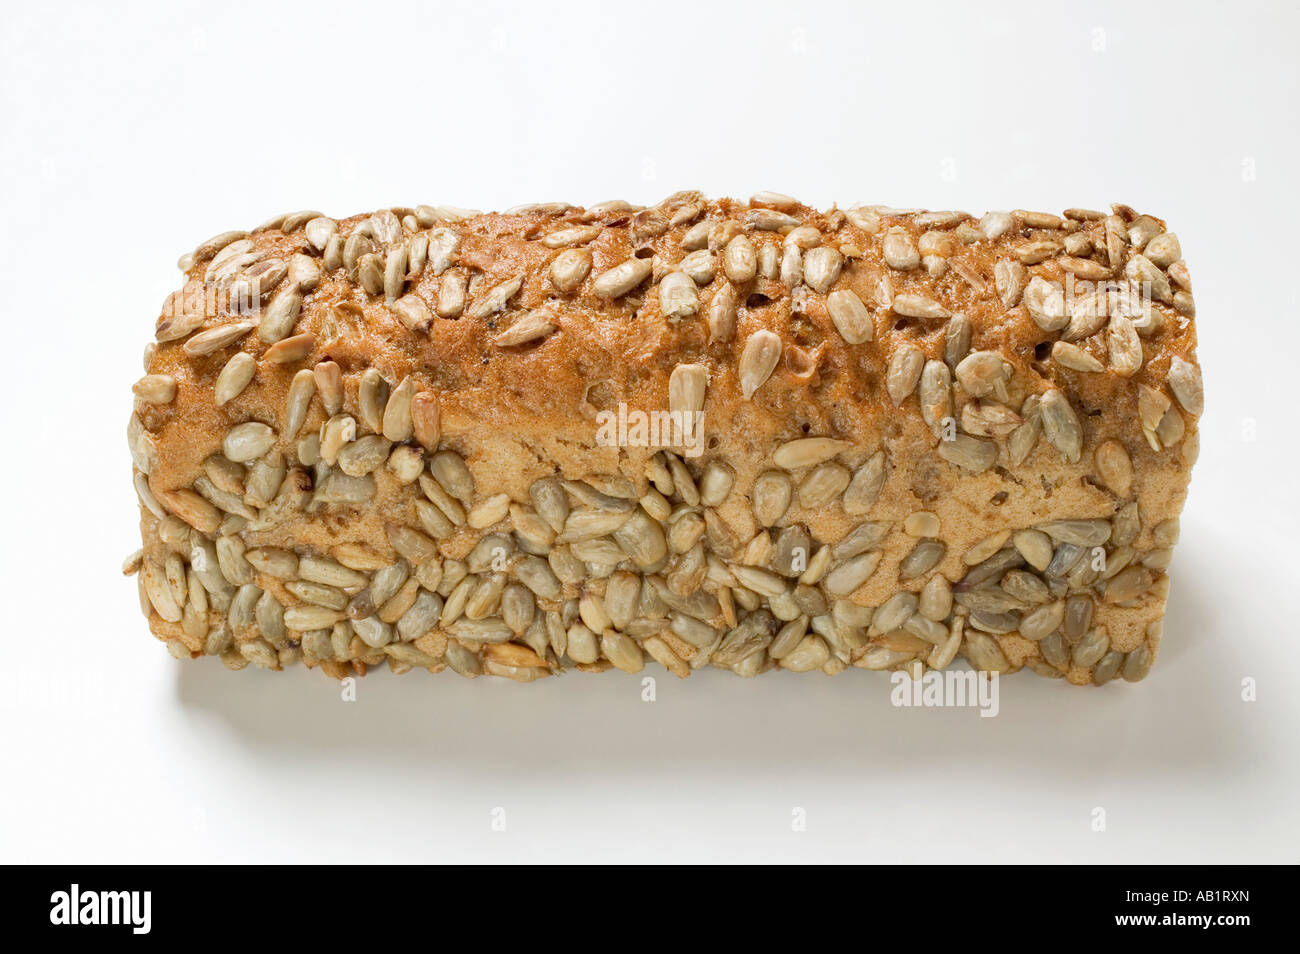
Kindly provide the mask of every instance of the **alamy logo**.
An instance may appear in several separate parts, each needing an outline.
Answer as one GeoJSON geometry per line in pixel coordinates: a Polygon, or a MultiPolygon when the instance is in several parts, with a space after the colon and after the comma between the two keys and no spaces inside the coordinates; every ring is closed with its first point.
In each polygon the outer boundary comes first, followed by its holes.
{"type": "Polygon", "coordinates": [[[50,922],[55,925],[131,925],[134,934],[149,934],[151,926],[151,891],[82,891],[75,882],[68,891],[56,891],[51,896],[50,922]]]}
{"type": "Polygon", "coordinates": [[[986,671],[931,670],[915,680],[907,671],[896,671],[891,676],[892,689],[890,697],[891,704],[897,707],[919,707],[923,708],[970,707],[979,708],[981,717],[995,717],[1000,710],[998,673],[986,671]]]}
{"type": "Polygon", "coordinates": [[[670,447],[679,449],[683,456],[690,458],[699,457],[703,452],[703,411],[660,410],[648,411],[632,409],[620,401],[617,410],[602,410],[596,416],[597,425],[596,442],[599,446],[670,447]]]}

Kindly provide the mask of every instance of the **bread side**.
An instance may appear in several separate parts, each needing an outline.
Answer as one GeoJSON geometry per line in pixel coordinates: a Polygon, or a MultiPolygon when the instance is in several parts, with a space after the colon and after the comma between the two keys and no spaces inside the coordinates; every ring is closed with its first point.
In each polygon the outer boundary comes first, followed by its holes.
{"type": "Polygon", "coordinates": [[[549,205],[489,214],[420,206],[337,220],[305,211],[212,239],[181,260],[187,286],[164,306],[128,430],[142,512],[141,607],[173,652],[278,668],[299,658],[337,677],[380,663],[532,679],[560,668],[637,670],[650,658],[681,675],[709,663],[749,676],[769,669],[944,668],[959,654],[982,670],[1030,669],[1078,683],[1144,676],[1158,647],[1170,556],[1196,447],[1201,398],[1190,281],[1176,238],[1160,220],[1130,210],[967,214],[868,207],[821,212],[771,194],[744,203],[681,193],[654,207],[549,205]],[[667,410],[698,416],[697,441],[636,430],[667,410]]]}

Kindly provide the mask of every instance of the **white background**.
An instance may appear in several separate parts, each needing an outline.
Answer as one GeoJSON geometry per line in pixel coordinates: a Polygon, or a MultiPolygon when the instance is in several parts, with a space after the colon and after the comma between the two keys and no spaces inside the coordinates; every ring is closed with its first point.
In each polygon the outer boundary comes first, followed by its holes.
{"type": "Polygon", "coordinates": [[[5,1],[0,36],[4,373],[0,373],[5,668],[0,696],[0,861],[476,860],[1275,861],[1300,861],[1297,749],[1296,343],[1298,16],[1287,4],[816,3],[458,4],[21,4],[5,1]],[[892,709],[882,675],[736,677],[707,671],[681,684],[659,671],[657,702],[640,702],[640,677],[571,675],[531,685],[419,675],[363,679],[352,705],[319,673],[227,672],[213,660],[179,664],[149,634],[119,560],[139,543],[124,431],[142,351],[181,254],[209,235],[303,207],[339,214],[422,201],[493,209],[538,200],[651,202],[682,187],[740,196],[774,188],[819,205],[871,202],[971,210],[1129,204],[1166,218],[1180,237],[1195,283],[1208,402],[1160,661],[1146,683],[1083,691],[1025,674],[1002,681],[1001,715],[892,709]],[[1244,677],[1258,680],[1258,702],[1241,701],[1244,677]],[[506,832],[491,831],[493,809],[505,809],[506,832]],[[791,831],[793,810],[806,811],[807,831],[791,831]],[[1091,830],[1096,807],[1106,810],[1107,831],[1091,830]]]}

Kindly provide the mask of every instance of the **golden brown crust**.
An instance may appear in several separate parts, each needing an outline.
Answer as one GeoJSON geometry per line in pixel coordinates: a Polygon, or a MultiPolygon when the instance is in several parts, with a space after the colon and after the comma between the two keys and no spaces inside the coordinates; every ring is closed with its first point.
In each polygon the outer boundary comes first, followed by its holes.
{"type": "MultiPolygon", "coordinates": [[[[768,546],[754,514],[754,485],[781,445],[806,436],[844,441],[833,461],[852,475],[883,450],[888,478],[868,511],[849,512],[841,497],[803,507],[797,497],[776,527],[805,527],[814,546],[836,544],[865,520],[889,523],[875,571],[847,597],[859,607],[879,607],[900,591],[918,592],[936,572],[960,587],[970,549],[990,536],[1059,520],[1109,519],[1135,501],[1140,530],[1128,547],[1139,556],[1161,549],[1152,535],[1180,512],[1195,451],[1199,388],[1189,280],[1174,238],[1161,221],[1120,206],[1111,213],[991,213],[984,217],[865,208],[821,212],[774,195],[743,203],[683,192],[650,209],[545,207],[468,216],[424,207],[333,221],[304,212],[245,236],[218,238],[182,261],[190,287],[214,278],[262,277],[260,314],[208,316],[188,334],[159,342],[150,356],[132,444],[154,498],[209,538],[237,535],[241,546],[326,552],[340,544],[361,541],[392,558],[385,528],[394,521],[417,527],[419,488],[378,467],[373,495],[360,507],[317,506],[274,520],[230,518],[186,500],[235,426],[257,421],[270,427],[271,445],[308,502],[323,481],[320,466],[294,471],[302,438],[322,432],[331,417],[352,417],[358,438],[372,432],[359,392],[365,371],[413,391],[439,444],[465,458],[479,491],[527,507],[533,482],[552,475],[599,484],[620,476],[636,497],[646,494],[659,447],[599,446],[596,435],[601,410],[668,410],[671,376],[681,366],[703,369],[705,452],[686,461],[696,480],[714,462],[734,473],[733,490],[715,508],[678,500],[673,507],[709,511],[708,553],[730,565],[763,560],[768,546]],[[284,433],[295,374],[328,362],[341,372],[343,406],[329,413],[318,373],[297,433],[284,433]],[[920,578],[899,580],[900,565],[918,543],[902,526],[917,511],[935,515],[944,554],[920,578]],[[240,351],[254,375],[234,397],[218,405],[219,379],[240,351]],[[259,327],[204,355],[190,341],[243,320],[259,327]],[[999,356],[1004,367],[990,379],[965,360],[972,351],[999,356]],[[769,340],[777,365],[764,379],[750,353],[769,340]],[[281,323],[288,297],[302,299],[296,319],[281,323]]],[[[1148,589],[1116,606],[1091,581],[1113,652],[1154,645],[1163,605],[1163,568],[1153,567],[1148,589]]],[[[486,530],[463,525],[438,541],[441,559],[462,560],[486,530]]],[[[1041,657],[1035,643],[1011,632],[994,634],[1010,669],[1041,657]]],[[[180,549],[160,542],[157,517],[145,508],[146,565],[180,549]]],[[[850,665],[889,640],[879,634],[840,653],[850,665]]],[[[298,598],[259,573],[256,585],[290,607],[298,598]]],[[[162,340],[181,328],[174,299],[159,325],[162,340]]],[[[1063,666],[1071,681],[1091,680],[1093,665],[1063,666]]],[[[604,589],[595,575],[566,598],[604,589]]],[[[176,638],[154,607],[154,631],[176,638]]],[[[795,467],[790,474],[798,485],[812,468],[795,467]]]]}

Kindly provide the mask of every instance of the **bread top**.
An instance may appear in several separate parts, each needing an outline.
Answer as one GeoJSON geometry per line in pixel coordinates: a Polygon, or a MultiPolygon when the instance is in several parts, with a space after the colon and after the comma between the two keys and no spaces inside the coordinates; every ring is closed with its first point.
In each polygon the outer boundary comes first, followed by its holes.
{"type": "MultiPolygon", "coordinates": [[[[298,372],[333,361],[346,391],[341,412],[357,419],[357,437],[372,431],[360,410],[361,375],[374,368],[391,389],[406,379],[441,410],[437,443],[467,457],[482,490],[526,501],[530,482],[559,469],[573,479],[621,474],[638,493],[646,488],[645,463],[657,448],[599,447],[600,412],[667,410],[675,370],[684,407],[704,383],[702,461],[723,459],[746,494],[780,445],[809,436],[844,441],[836,459],[853,469],[884,448],[899,479],[880,499],[890,520],[936,503],[965,481],[954,545],[999,525],[1026,526],[1065,509],[1078,518],[1109,516],[1128,499],[1140,500],[1146,526],[1178,514],[1194,454],[1200,387],[1190,282],[1177,242],[1163,221],[1117,205],[1109,213],[1072,209],[1060,215],[1019,211],[984,215],[865,207],[819,211],[780,195],[712,200],[688,191],[647,209],[616,202],[584,209],[556,203],[491,214],[422,206],[334,220],[310,211],[280,217],[251,232],[219,235],[180,260],[188,290],[257,279],[258,314],[194,314],[174,295],[160,319],[146,370],[175,381],[171,401],[136,401],[135,460],[156,493],[190,487],[235,424],[265,422],[292,466],[296,444],[330,417],[317,394],[296,434],[284,433],[291,384],[298,372]],[[215,396],[222,370],[241,351],[250,355],[254,377],[237,395],[219,406],[215,396]],[[252,329],[213,349],[193,345],[198,336],[234,326],[252,329]],[[1130,482],[1116,458],[1116,443],[1139,476],[1130,482]],[[1051,400],[1051,426],[1043,427],[1044,398],[1051,400]]],[[[860,516],[790,511],[820,539],[837,540],[860,516]]]]}

